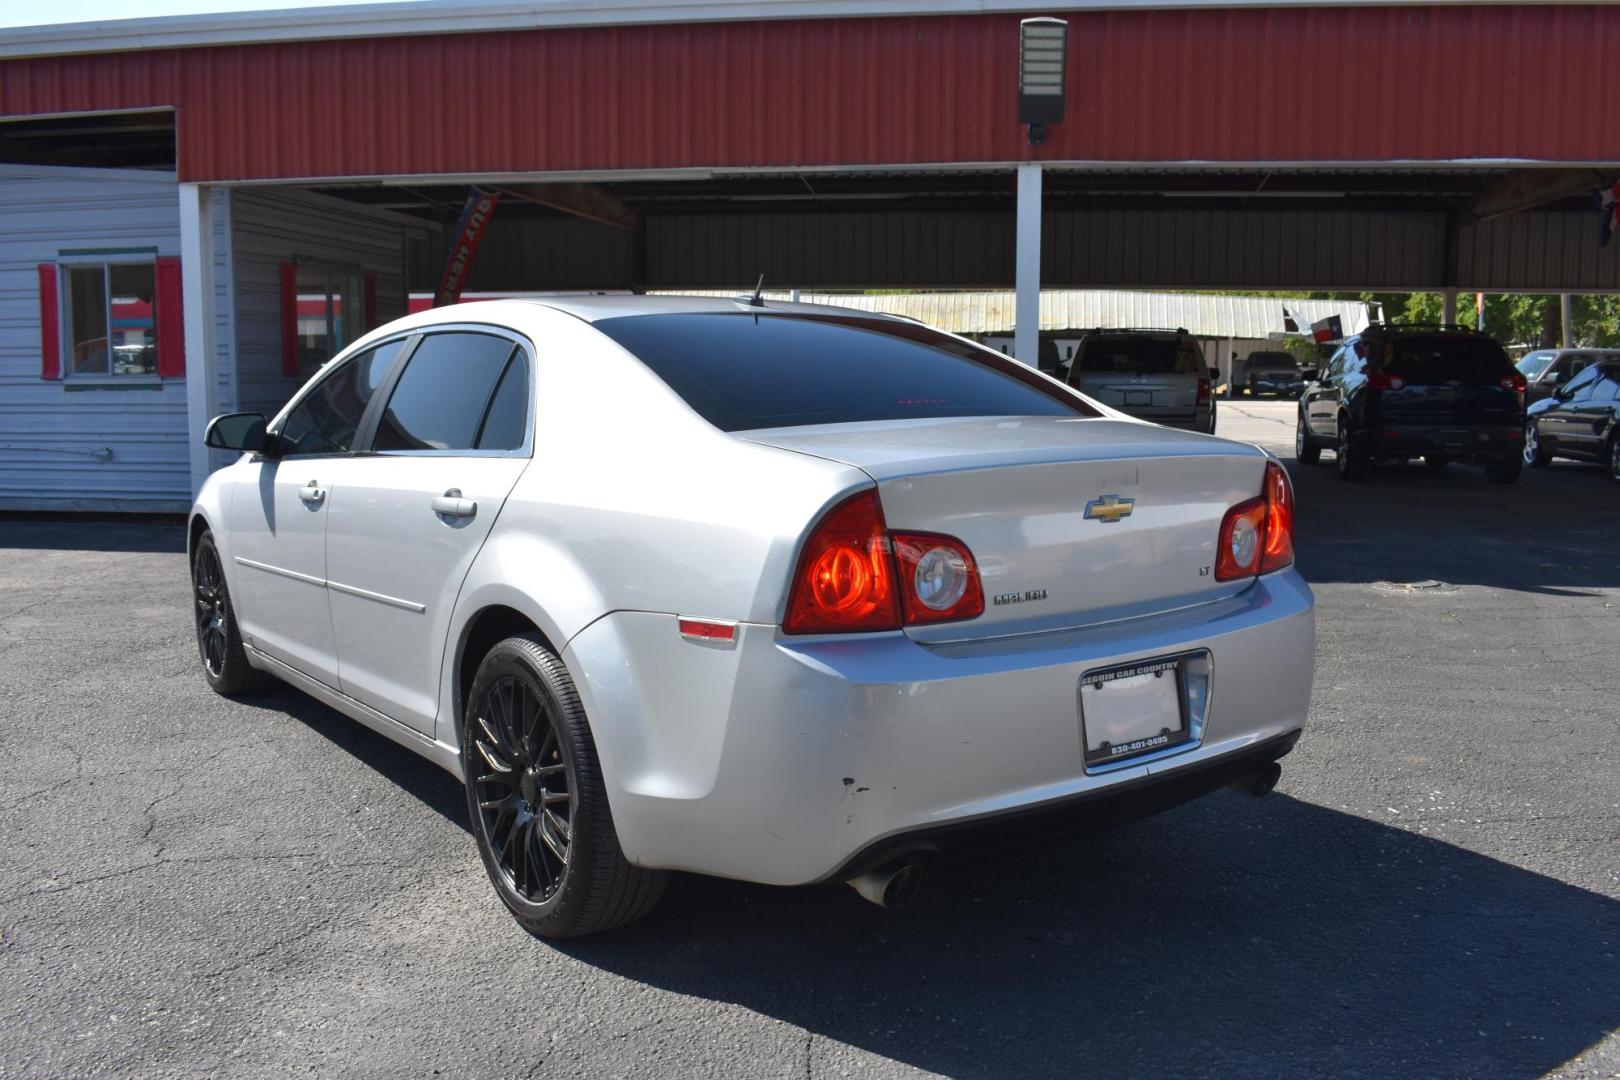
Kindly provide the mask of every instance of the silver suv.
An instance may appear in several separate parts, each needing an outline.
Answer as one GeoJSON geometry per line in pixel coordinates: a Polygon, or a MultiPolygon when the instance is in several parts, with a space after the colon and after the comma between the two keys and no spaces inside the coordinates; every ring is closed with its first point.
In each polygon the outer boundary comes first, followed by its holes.
{"type": "Polygon", "coordinates": [[[1087,333],[1078,346],[1068,374],[1067,384],[1094,399],[1136,417],[1156,423],[1213,434],[1216,422],[1213,383],[1215,372],[1207,363],[1195,339],[1184,329],[1098,329],[1087,333]]]}

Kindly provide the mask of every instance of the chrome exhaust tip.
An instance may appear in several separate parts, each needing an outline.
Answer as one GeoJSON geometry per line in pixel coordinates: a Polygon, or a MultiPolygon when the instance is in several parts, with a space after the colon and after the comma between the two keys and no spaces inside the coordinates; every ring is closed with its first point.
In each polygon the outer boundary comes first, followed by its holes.
{"type": "Polygon", "coordinates": [[[915,861],[907,861],[868,871],[848,880],[848,884],[862,897],[878,906],[890,909],[902,908],[912,902],[920,891],[922,879],[922,865],[915,861]]]}
{"type": "Polygon", "coordinates": [[[1254,773],[1235,782],[1230,785],[1233,789],[1258,798],[1269,794],[1278,784],[1282,771],[1279,762],[1273,761],[1254,773]]]}

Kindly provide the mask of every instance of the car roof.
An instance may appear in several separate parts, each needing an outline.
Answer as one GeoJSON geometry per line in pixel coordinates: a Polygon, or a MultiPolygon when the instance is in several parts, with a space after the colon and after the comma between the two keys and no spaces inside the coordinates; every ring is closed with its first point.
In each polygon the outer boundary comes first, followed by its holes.
{"type": "Polygon", "coordinates": [[[741,313],[843,316],[913,322],[907,318],[832,305],[799,303],[768,300],[758,307],[746,303],[747,293],[741,293],[736,296],[695,296],[616,294],[521,298],[454,305],[433,310],[446,313],[446,321],[455,321],[455,311],[469,312],[485,303],[539,306],[566,313],[587,322],[594,322],[623,317],[672,314],[732,314],[741,313]]]}

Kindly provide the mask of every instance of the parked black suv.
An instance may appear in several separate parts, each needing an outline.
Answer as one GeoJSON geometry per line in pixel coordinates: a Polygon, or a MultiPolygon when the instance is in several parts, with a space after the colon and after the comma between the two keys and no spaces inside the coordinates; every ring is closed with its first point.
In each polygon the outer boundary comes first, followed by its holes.
{"type": "Polygon", "coordinates": [[[1454,461],[1482,463],[1493,483],[1513,483],[1523,467],[1525,377],[1512,365],[1502,347],[1488,336],[1451,324],[1377,324],[1346,340],[1302,393],[1296,429],[1296,455],[1301,464],[1315,464],[1323,448],[1334,449],[1342,479],[1361,479],[1372,460],[1423,458],[1429,466],[1440,467],[1454,461]]]}
{"type": "Polygon", "coordinates": [[[1528,410],[1523,456],[1527,464],[1544,468],[1555,457],[1567,457],[1607,464],[1610,478],[1620,483],[1620,359],[1591,364],[1564,385],[1557,388],[1551,397],[1532,404],[1528,410]]]}

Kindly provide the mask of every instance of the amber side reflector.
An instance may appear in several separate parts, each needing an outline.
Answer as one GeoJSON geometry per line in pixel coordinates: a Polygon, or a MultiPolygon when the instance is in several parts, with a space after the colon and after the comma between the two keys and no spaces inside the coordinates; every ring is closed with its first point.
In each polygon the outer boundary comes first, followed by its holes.
{"type": "Polygon", "coordinates": [[[705,641],[730,642],[736,640],[737,624],[699,619],[680,618],[678,621],[679,631],[683,637],[705,641]]]}

